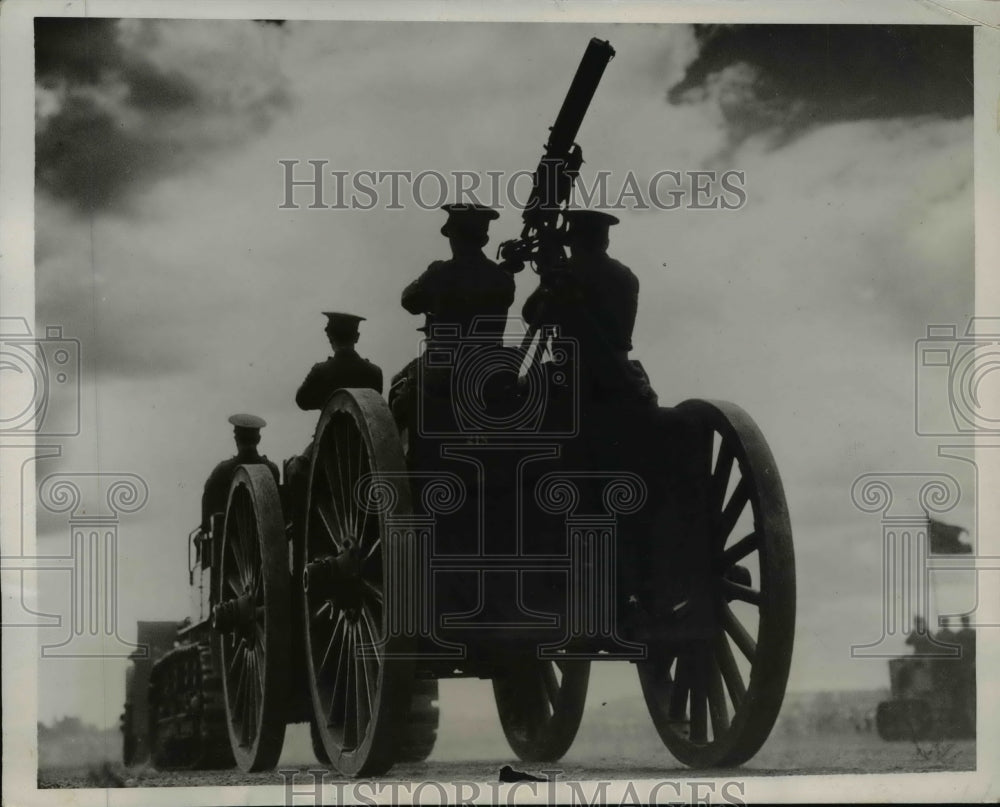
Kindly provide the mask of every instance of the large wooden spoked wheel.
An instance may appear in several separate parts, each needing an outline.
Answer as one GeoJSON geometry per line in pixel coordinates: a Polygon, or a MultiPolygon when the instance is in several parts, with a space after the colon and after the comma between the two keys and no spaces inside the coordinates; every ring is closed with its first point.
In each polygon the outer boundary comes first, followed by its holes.
{"type": "Polygon", "coordinates": [[[637,665],[641,684],[650,715],[665,745],[678,760],[692,767],[715,767],[742,764],[757,752],[771,732],[783,700],[792,652],[796,605],[794,559],[790,521],[781,481],[771,452],[756,425],[742,409],[730,403],[691,400],[677,407],[704,427],[703,439],[713,441],[704,451],[709,517],[709,594],[714,636],[673,647],[651,648],[650,659],[637,665]]]}
{"type": "Polygon", "coordinates": [[[227,723],[231,747],[238,767],[247,772],[273,769],[280,755],[285,735],[287,679],[291,643],[288,628],[291,610],[287,544],[277,486],[269,468],[264,465],[242,465],[236,470],[231,485],[225,522],[220,571],[220,601],[213,610],[213,625],[218,635],[227,723]]]}
{"type": "Polygon", "coordinates": [[[337,390],[326,406],[317,427],[311,464],[305,528],[297,557],[302,576],[306,660],[316,739],[333,766],[348,777],[384,774],[397,759],[401,731],[410,705],[412,674],[413,639],[388,631],[389,614],[406,604],[396,604],[397,590],[389,585],[387,516],[410,513],[409,489],[405,477],[405,463],[398,433],[387,405],[375,391],[364,389],[337,390]]]}
{"type": "Polygon", "coordinates": [[[583,660],[534,660],[509,670],[493,679],[494,692],[499,716],[504,733],[511,748],[520,759],[526,762],[553,762],[559,760],[569,749],[575,737],[583,715],[589,680],[590,662],[583,660]]]}

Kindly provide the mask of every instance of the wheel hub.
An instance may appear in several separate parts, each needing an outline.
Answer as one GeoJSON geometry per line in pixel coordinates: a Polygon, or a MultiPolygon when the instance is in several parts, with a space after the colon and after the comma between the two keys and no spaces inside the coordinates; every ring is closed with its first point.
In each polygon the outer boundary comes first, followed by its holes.
{"type": "Polygon", "coordinates": [[[212,625],[215,630],[221,633],[237,633],[244,636],[252,635],[256,621],[253,593],[246,591],[235,598],[223,602],[215,606],[212,613],[212,625]]]}
{"type": "Polygon", "coordinates": [[[303,572],[302,589],[313,598],[320,599],[327,598],[336,601],[342,607],[350,611],[360,603],[361,591],[361,558],[359,548],[355,541],[348,538],[338,553],[322,557],[306,564],[303,572]]]}

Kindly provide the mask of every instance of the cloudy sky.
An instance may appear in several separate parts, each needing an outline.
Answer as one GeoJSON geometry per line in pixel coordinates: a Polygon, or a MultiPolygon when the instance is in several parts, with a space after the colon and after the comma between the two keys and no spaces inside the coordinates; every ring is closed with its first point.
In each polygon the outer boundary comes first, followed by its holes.
{"type": "MultiPolygon", "coordinates": [[[[749,410],[767,436],[784,479],[795,531],[799,586],[799,623],[791,689],[887,686],[885,662],[851,660],[850,644],[875,640],[881,632],[881,525],[851,505],[851,483],[868,472],[943,472],[960,479],[965,497],[946,520],[973,527],[972,481],[962,464],[936,458],[936,443],[914,435],[914,345],[930,324],[964,324],[973,308],[972,64],[970,31],[843,28],[727,30],[655,25],[118,21],[40,23],[36,43],[36,326],[57,325],[82,344],[82,433],[65,442],[62,458],[38,462],[38,479],[56,471],[134,472],[149,483],[149,505],[120,523],[122,636],[132,638],[136,619],[181,618],[187,609],[185,536],[197,524],[202,483],[213,464],[233,453],[228,414],[249,410],[268,419],[261,448],[278,463],[308,443],[315,420],[294,406],[294,392],[311,364],[327,356],[321,309],[343,309],[365,315],[360,352],[393,374],[416,352],[419,321],[398,306],[401,288],[447,249],[436,210],[285,210],[282,160],[325,160],[336,170],[514,171],[532,168],[589,37],[608,38],[617,50],[580,133],[586,181],[602,170],[643,180],[662,170],[743,170],[748,201],[740,210],[625,210],[613,235],[612,253],[634,270],[642,286],[634,346],[664,404],[697,397],[729,399],[749,410]]],[[[71,712],[98,723],[114,722],[121,708],[123,671],[119,662],[42,662],[39,720],[71,712]]],[[[66,517],[40,514],[39,551],[66,552],[66,517]]],[[[43,610],[63,611],[66,580],[56,575],[42,587],[43,610]]],[[[493,226],[494,243],[520,231],[519,211],[508,208],[493,226]]],[[[630,666],[599,680],[605,691],[637,691],[630,666]]],[[[527,271],[518,276],[517,312],[535,281],[527,271]]]]}

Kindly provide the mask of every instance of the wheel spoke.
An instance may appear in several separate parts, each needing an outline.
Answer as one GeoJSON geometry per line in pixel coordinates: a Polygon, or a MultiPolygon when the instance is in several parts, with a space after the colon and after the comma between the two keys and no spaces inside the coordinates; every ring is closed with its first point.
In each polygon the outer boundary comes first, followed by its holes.
{"type": "Polygon", "coordinates": [[[258,707],[256,683],[257,675],[257,668],[256,659],[251,652],[248,659],[248,665],[250,680],[247,691],[248,696],[247,701],[247,731],[248,741],[252,743],[256,735],[256,728],[258,707]]]}
{"type": "Polygon", "coordinates": [[[350,456],[352,451],[351,440],[351,430],[343,421],[338,430],[341,436],[333,442],[335,455],[343,523],[347,534],[353,534],[354,526],[351,483],[353,479],[350,456]]]}
{"type": "Polygon", "coordinates": [[[380,555],[381,551],[381,538],[377,537],[371,545],[367,552],[364,555],[362,559],[362,563],[366,563],[374,559],[376,555],[380,555]]]}
{"type": "Polygon", "coordinates": [[[541,664],[542,677],[548,701],[554,713],[559,698],[560,688],[553,666],[551,662],[546,661],[541,664]]]}
{"type": "Polygon", "coordinates": [[[704,654],[699,652],[692,660],[693,673],[691,683],[690,712],[690,741],[697,743],[704,743],[708,741],[707,730],[708,717],[705,661],[704,654]]]}
{"type": "Polygon", "coordinates": [[[236,690],[233,701],[235,706],[243,703],[246,680],[246,651],[242,644],[236,650],[235,658],[238,659],[238,673],[236,690]]]}
{"type": "Polygon", "coordinates": [[[738,541],[722,553],[719,564],[722,570],[728,569],[758,549],[759,545],[759,540],[757,532],[753,532],[738,541]]]}
{"type": "Polygon", "coordinates": [[[261,655],[256,652],[254,654],[254,668],[257,674],[256,680],[257,688],[257,695],[260,701],[262,701],[265,688],[265,681],[264,660],[261,655]]]}
{"type": "Polygon", "coordinates": [[[361,578],[361,581],[365,589],[367,596],[382,606],[384,602],[384,597],[382,591],[373,583],[365,578],[361,578]]]}
{"type": "Polygon", "coordinates": [[[241,521],[246,527],[240,531],[241,552],[246,563],[246,582],[250,584],[251,589],[255,587],[257,582],[259,565],[257,534],[254,514],[252,508],[252,502],[249,495],[244,495],[241,499],[239,504],[242,517],[241,521]]]}
{"type": "Polygon", "coordinates": [[[365,719],[366,723],[370,721],[370,717],[374,707],[373,679],[377,679],[377,669],[370,651],[372,644],[369,637],[365,635],[367,631],[365,623],[362,619],[358,624],[358,644],[359,650],[357,655],[358,673],[361,684],[358,692],[364,691],[365,699],[365,719]]]}
{"type": "Polygon", "coordinates": [[[721,550],[725,545],[726,541],[736,524],[749,498],[748,484],[746,478],[741,478],[720,517],[716,539],[716,546],[721,550]]]}
{"type": "MultiPolygon", "coordinates": [[[[338,615],[336,623],[331,633],[328,645],[322,660],[317,670],[316,674],[317,680],[321,677],[332,655],[337,648],[338,644],[338,638],[345,623],[345,615],[342,610],[338,615]]],[[[338,658],[338,667],[339,665],[339,655],[338,658]]]]}
{"type": "MultiPolygon", "coordinates": [[[[238,594],[242,593],[241,588],[239,585],[239,579],[238,574],[233,574],[227,571],[225,578],[226,585],[234,594],[238,594]]],[[[230,599],[232,598],[223,597],[223,599],[230,599]]]]}
{"type": "Polygon", "coordinates": [[[334,436],[332,449],[334,453],[334,461],[337,479],[337,489],[340,493],[339,506],[338,510],[344,531],[348,533],[350,528],[349,509],[349,502],[347,496],[346,484],[349,477],[350,469],[344,470],[342,458],[349,450],[349,442],[350,438],[349,429],[344,425],[344,421],[340,420],[334,430],[334,436]],[[338,432],[344,437],[338,438],[338,432]]]}
{"type": "Polygon", "coordinates": [[[333,516],[337,523],[339,528],[335,533],[331,532],[331,534],[346,534],[346,527],[339,505],[338,507],[336,492],[340,485],[340,481],[332,464],[329,455],[329,451],[323,451],[320,459],[327,482],[327,489],[330,495],[330,503],[333,509],[333,516]]]}
{"type": "Polygon", "coordinates": [[[229,677],[231,685],[233,682],[233,678],[240,661],[240,657],[239,646],[233,650],[233,651],[231,660],[227,670],[227,676],[229,677]]]}
{"type": "Polygon", "coordinates": [[[729,443],[725,438],[721,438],[721,443],[717,460],[711,482],[710,499],[711,512],[716,513],[721,511],[724,501],[725,494],[729,483],[734,456],[729,443]]]}
{"type": "Polygon", "coordinates": [[[377,628],[375,616],[370,610],[366,604],[361,608],[361,620],[365,627],[368,635],[371,646],[375,655],[376,664],[380,665],[382,661],[382,657],[380,648],[381,636],[381,631],[377,628]]]}
{"type": "Polygon", "coordinates": [[[348,428],[344,452],[347,464],[347,472],[345,478],[346,511],[351,532],[360,543],[361,537],[358,528],[361,514],[363,509],[359,500],[355,495],[356,491],[355,486],[360,477],[361,464],[364,442],[363,438],[352,428],[348,428]],[[353,444],[356,440],[358,444],[358,449],[355,453],[353,444]]]}
{"type": "Polygon", "coordinates": [[[723,579],[722,584],[723,591],[731,598],[759,606],[761,602],[761,592],[748,586],[743,585],[731,580],[723,579]]]}
{"type": "Polygon", "coordinates": [[[368,681],[363,659],[358,651],[360,634],[360,624],[354,624],[352,632],[352,646],[355,651],[353,659],[353,676],[355,684],[355,716],[357,740],[359,744],[365,735],[365,731],[368,724],[370,707],[370,694],[368,690],[368,681]]]}
{"type": "Polygon", "coordinates": [[[756,643],[730,608],[728,603],[723,603],[722,619],[725,630],[732,638],[734,642],[750,663],[754,663],[756,652],[756,643]]]}
{"type": "Polygon", "coordinates": [[[328,719],[329,725],[338,725],[344,728],[344,720],[346,709],[347,686],[346,673],[348,658],[346,634],[345,629],[345,636],[340,648],[331,689],[332,694],[328,719]]]}
{"type": "Polygon", "coordinates": [[[673,684],[671,688],[668,712],[668,719],[672,722],[687,722],[687,704],[690,691],[690,673],[687,656],[678,656],[677,663],[673,684]]]}
{"type": "Polygon", "coordinates": [[[343,727],[344,743],[346,747],[353,747],[357,744],[356,701],[356,688],[354,679],[353,646],[353,632],[348,628],[346,635],[344,657],[345,662],[344,669],[343,727]]]}
{"type": "MultiPolygon", "coordinates": [[[[362,547],[365,545],[365,538],[367,534],[369,513],[367,505],[368,501],[368,496],[363,496],[359,498],[358,507],[358,518],[360,523],[356,524],[356,534],[362,547]],[[361,502],[365,502],[365,506],[361,506],[361,502]]],[[[358,467],[358,474],[357,479],[359,480],[370,473],[369,463],[365,459],[365,445],[364,440],[359,440],[358,467]]]]}
{"type": "Polygon", "coordinates": [[[264,653],[266,634],[265,625],[258,621],[255,627],[255,636],[256,646],[260,654],[264,653]]]}
{"type": "Polygon", "coordinates": [[[714,658],[706,653],[706,663],[708,674],[708,703],[714,742],[718,741],[729,729],[729,719],[728,712],[720,669],[714,658]]]}
{"type": "Polygon", "coordinates": [[[238,549],[239,557],[243,562],[240,568],[245,572],[249,567],[249,560],[246,556],[244,550],[244,537],[250,528],[248,521],[244,500],[245,494],[245,490],[242,485],[234,491],[233,500],[233,509],[235,509],[237,533],[233,548],[238,549]]]}
{"type": "Polygon", "coordinates": [[[246,745],[246,730],[247,716],[246,703],[248,699],[245,692],[248,675],[247,665],[244,659],[241,665],[239,683],[234,701],[234,710],[240,715],[240,745],[246,745]]]}
{"type": "Polygon", "coordinates": [[[720,632],[716,637],[715,650],[716,660],[735,710],[739,708],[746,695],[746,687],[725,634],[720,632]]]}
{"type": "Polygon", "coordinates": [[[241,594],[244,586],[240,584],[245,583],[247,576],[247,564],[243,556],[240,535],[241,529],[239,512],[239,508],[236,508],[236,515],[235,536],[231,532],[227,537],[227,543],[230,547],[230,552],[235,562],[238,578],[236,591],[241,594]]]}
{"type": "Polygon", "coordinates": [[[337,537],[342,533],[335,529],[333,523],[337,518],[332,514],[321,504],[316,504],[315,511],[324,530],[334,548],[339,552],[342,548],[341,542],[337,537]]]}
{"type": "Polygon", "coordinates": [[[362,631],[361,635],[366,646],[366,652],[361,656],[364,662],[370,706],[369,712],[374,709],[374,696],[378,681],[379,668],[381,664],[381,652],[378,639],[375,635],[367,608],[362,608],[359,624],[362,631]]]}

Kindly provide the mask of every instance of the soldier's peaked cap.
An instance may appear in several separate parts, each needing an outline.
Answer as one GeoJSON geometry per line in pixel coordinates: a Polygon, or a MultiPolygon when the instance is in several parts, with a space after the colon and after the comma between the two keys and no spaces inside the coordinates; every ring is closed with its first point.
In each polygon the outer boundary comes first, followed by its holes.
{"type": "Polygon", "coordinates": [[[499,218],[499,214],[495,209],[476,204],[458,203],[444,204],[441,209],[448,214],[448,219],[441,229],[441,233],[447,237],[457,234],[464,234],[477,236],[487,234],[489,222],[499,218]]]}
{"type": "Polygon", "coordinates": [[[571,229],[602,230],[606,231],[609,227],[619,223],[619,219],[614,215],[597,210],[570,210],[565,213],[565,217],[571,229]]]}
{"type": "Polygon", "coordinates": [[[328,329],[347,332],[352,331],[357,331],[360,322],[365,321],[365,317],[348,313],[338,312],[322,312],[328,319],[327,325],[328,329]]]}
{"type": "Polygon", "coordinates": [[[259,430],[266,426],[266,422],[263,418],[250,414],[234,414],[228,418],[229,423],[238,428],[250,430],[259,430]]]}

